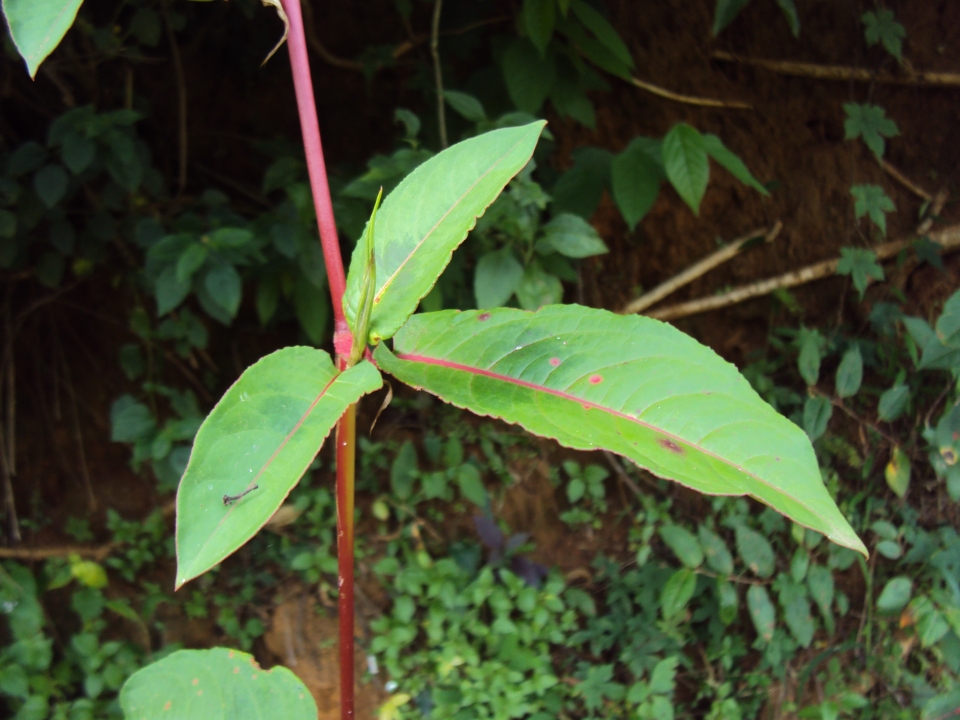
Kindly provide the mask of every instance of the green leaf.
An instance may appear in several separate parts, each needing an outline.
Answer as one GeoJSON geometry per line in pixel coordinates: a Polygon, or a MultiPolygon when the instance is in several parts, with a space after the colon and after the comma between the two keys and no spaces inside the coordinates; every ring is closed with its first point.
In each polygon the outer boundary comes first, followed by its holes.
{"type": "Polygon", "coordinates": [[[791,560],[790,569],[790,576],[795,583],[801,583],[806,576],[810,565],[810,554],[802,547],[798,547],[795,552],[791,560]]]}
{"type": "MultiPolygon", "coordinates": [[[[613,197],[621,213],[632,231],[652,207],[658,196],[665,173],[660,161],[649,152],[649,143],[647,138],[635,138],[627,148],[613,159],[611,167],[611,181],[613,197]]],[[[662,152],[659,146],[655,149],[658,156],[662,152]]]]}
{"type": "Polygon", "coordinates": [[[816,440],[825,433],[833,411],[833,406],[828,398],[820,396],[808,397],[805,402],[803,412],[803,427],[811,442],[816,440]]]}
{"type": "Polygon", "coordinates": [[[837,369],[835,385],[838,397],[843,398],[853,397],[859,391],[863,377],[863,362],[861,353],[858,345],[854,345],[845,352],[837,369]]]}
{"type": "Polygon", "coordinates": [[[139,42],[149,47],[156,47],[160,40],[162,29],[160,14],[151,8],[146,7],[142,7],[135,12],[130,23],[130,29],[139,42]]]}
{"type": "Polygon", "coordinates": [[[880,106],[848,103],[843,106],[847,116],[844,126],[847,140],[860,137],[879,160],[885,154],[885,143],[884,138],[895,137],[899,135],[898,127],[894,121],[886,117],[885,109],[880,106]]]}
{"type": "Polygon", "coordinates": [[[701,524],[698,530],[698,537],[705,556],[708,567],[715,572],[723,576],[732,576],[734,571],[733,559],[726,544],[721,537],[701,524]]]}
{"type": "Polygon", "coordinates": [[[469,463],[465,463],[458,468],[457,473],[457,482],[461,493],[464,498],[482,508],[489,508],[489,498],[486,490],[483,484],[479,470],[473,465],[469,463]]]}
{"type": "Polygon", "coordinates": [[[269,321],[273,318],[279,305],[280,291],[281,290],[279,277],[275,274],[271,274],[261,278],[257,286],[256,305],[258,316],[262,326],[266,326],[269,321]]]}
{"type": "Polygon", "coordinates": [[[418,473],[418,461],[415,447],[409,439],[402,444],[391,466],[390,479],[392,492],[402,501],[408,500],[412,492],[414,482],[418,473]]]}
{"type": "Polygon", "coordinates": [[[686,567],[675,572],[666,582],[661,593],[661,608],[664,618],[668,620],[684,610],[691,599],[696,588],[697,574],[686,567]]]}
{"type": "Polygon", "coordinates": [[[474,282],[474,290],[477,308],[484,309],[505,305],[517,289],[524,274],[524,269],[509,248],[503,248],[498,251],[486,254],[478,260],[474,282]]]}
{"type": "Polygon", "coordinates": [[[855,216],[858,220],[866,215],[879,228],[884,236],[886,235],[886,213],[897,211],[894,203],[886,194],[882,187],[875,185],[857,185],[850,188],[855,201],[855,216]]]}
{"type": "Polygon", "coordinates": [[[308,339],[316,345],[322,344],[329,320],[330,308],[328,296],[324,289],[318,287],[301,271],[296,278],[293,291],[293,303],[295,312],[300,325],[308,339]]]}
{"type": "Polygon", "coordinates": [[[720,138],[712,134],[705,134],[703,138],[703,143],[707,153],[719,164],[731,173],[736,179],[765,196],[769,196],[769,192],[752,174],[740,158],[726,147],[720,138]]]}
{"type": "Polygon", "coordinates": [[[893,578],[886,583],[876,602],[876,606],[879,611],[885,613],[894,613],[898,612],[904,608],[910,600],[912,593],[912,582],[910,578],[903,576],[899,576],[893,578]]]}
{"type": "Polygon", "coordinates": [[[898,446],[893,448],[890,460],[886,466],[884,472],[886,481],[891,490],[900,498],[904,497],[909,486],[911,474],[911,464],[909,458],[901,448],[898,446]]]}
{"type": "MultiPolygon", "coordinates": [[[[371,338],[374,343],[391,336],[415,310],[449,262],[453,251],[463,240],[475,223],[511,179],[528,162],[545,123],[541,121],[524,126],[496,130],[454,145],[418,167],[385,199],[377,215],[374,235],[377,291],[371,318],[371,338]]],[[[362,272],[361,259],[353,254],[343,307],[351,324],[355,324],[362,272]]]]}
{"type": "Polygon", "coordinates": [[[77,132],[72,132],[64,140],[62,151],[62,158],[65,165],[74,175],[78,175],[88,168],[94,160],[96,152],[96,147],[94,142],[84,135],[77,132]]]}
{"type": "Polygon", "coordinates": [[[819,331],[801,326],[798,339],[800,350],[798,358],[798,368],[801,376],[809,386],[814,386],[818,382],[823,350],[827,343],[819,331]]]}
{"type": "Polygon", "coordinates": [[[697,537],[682,527],[674,525],[660,527],[659,533],[661,538],[683,564],[689,568],[694,569],[698,568],[704,562],[704,554],[697,537]]]}
{"type": "Polygon", "coordinates": [[[69,177],[63,167],[57,164],[50,164],[40,169],[34,176],[34,189],[41,200],[47,208],[52,208],[64,197],[69,185],[69,177]]]}
{"type": "Polygon", "coordinates": [[[208,246],[201,243],[194,243],[186,248],[178,260],[176,266],[176,276],[178,281],[183,282],[188,282],[196,271],[202,266],[206,259],[209,252],[208,246]]]}
{"type": "Polygon", "coordinates": [[[563,213],[556,216],[543,227],[544,236],[537,246],[537,250],[543,253],[556,252],[566,257],[578,259],[607,253],[609,250],[595,229],[580,216],[567,213],[563,213]]]}
{"type": "Polygon", "coordinates": [[[837,275],[846,275],[851,276],[854,286],[858,290],[861,301],[871,278],[878,280],[883,280],[885,276],[882,266],[878,262],[876,254],[872,251],[864,248],[857,248],[843,247],[836,271],[837,275]]]}
{"type": "Polygon", "coordinates": [[[399,379],[480,414],[501,418],[575,449],[604,449],[623,455],[656,474],[707,494],[750,495],[840,544],[864,552],[864,548],[824,488],[815,455],[803,432],[762,400],[731,364],[670,325],[639,316],[623,316],[577,306],[546,307],[533,314],[513,309],[422,314],[412,317],[395,337],[393,353],[382,344],[374,353],[379,366],[399,379]]]}
{"type": "Polygon", "coordinates": [[[543,306],[556,304],[562,301],[563,293],[562,285],[557,277],[543,270],[538,263],[532,263],[525,271],[517,288],[516,293],[520,306],[526,310],[536,310],[543,306]]]}
{"type": "Polygon", "coordinates": [[[910,387],[904,384],[897,384],[892,387],[883,393],[878,404],[878,415],[880,419],[888,422],[892,422],[902,415],[908,404],[910,399],[910,387]]]}
{"type": "Polygon", "coordinates": [[[242,281],[233,264],[223,262],[207,272],[204,278],[204,285],[214,302],[226,311],[230,318],[235,317],[240,305],[242,290],[242,281]]]}
{"type": "Polygon", "coordinates": [[[575,164],[560,177],[552,190],[554,201],[552,208],[553,214],[572,213],[588,219],[593,215],[602,197],[604,190],[610,182],[612,154],[599,148],[586,147],[575,150],[572,155],[575,164]]]}
{"type": "Polygon", "coordinates": [[[807,587],[811,597],[816,604],[829,632],[833,632],[834,623],[831,608],[833,602],[835,591],[834,579],[830,570],[823,566],[814,564],[809,568],[807,576],[807,587]]]}
{"type": "Polygon", "coordinates": [[[751,0],[717,0],[715,10],[714,21],[712,31],[715,37],[726,28],[749,2],[751,0]]]}
{"type": "Polygon", "coordinates": [[[674,689],[676,672],[679,661],[678,656],[672,656],[659,661],[650,674],[649,688],[651,693],[664,694],[670,694],[674,689]]]}
{"type": "Polygon", "coordinates": [[[794,37],[799,37],[800,31],[800,24],[798,15],[794,0],[776,0],[789,24],[794,37]]]}
{"type": "Polygon", "coordinates": [[[634,62],[627,46],[611,24],[596,10],[582,0],[571,0],[569,7],[580,21],[596,38],[603,46],[621,62],[629,68],[634,68],[634,62]]]}
{"type": "Polygon", "coordinates": [[[894,13],[888,9],[879,9],[875,12],[869,10],[863,14],[861,20],[864,25],[864,36],[869,47],[881,43],[889,53],[902,63],[902,41],[906,36],[906,32],[903,26],[896,21],[894,13]]]}
{"type": "Polygon", "coordinates": [[[529,38],[543,57],[553,34],[555,25],[555,0],[524,0],[523,7],[523,18],[529,38]]]}
{"type": "Polygon", "coordinates": [[[775,556],[771,545],[763,535],[741,524],[735,528],[737,550],[742,560],[752,572],[762,578],[768,578],[772,575],[776,568],[775,556]]]}
{"type": "Polygon", "coordinates": [[[198,430],[190,460],[177,494],[177,587],[213,567],[245,543],[269,520],[315,457],[325,437],[349,405],[381,386],[383,378],[367,360],[339,374],[326,352],[306,347],[289,347],[267,356],[248,368],[222,398],[198,430]],[[256,489],[234,503],[224,504],[223,496],[240,494],[256,485],[256,489]]]}
{"type": "Polygon", "coordinates": [[[956,347],[960,347],[960,291],[956,291],[945,303],[942,312],[936,323],[936,334],[938,338],[944,345],[956,347]]]}
{"type": "Polygon", "coordinates": [[[290,671],[280,665],[264,672],[251,655],[225,648],[215,648],[207,650],[180,650],[138,671],[127,680],[120,693],[120,705],[125,717],[131,720],[165,720],[172,717],[181,720],[267,720],[274,717],[289,720],[316,720],[317,709],[310,690],[290,671]]]}
{"type": "Polygon", "coordinates": [[[783,609],[785,623],[793,636],[802,647],[808,648],[812,641],[815,628],[810,609],[809,601],[801,595],[793,598],[783,609]]]}
{"type": "Polygon", "coordinates": [[[130,395],[123,395],[114,402],[110,410],[111,432],[111,440],[115,442],[135,442],[152,434],[157,426],[150,409],[145,405],[138,402],[130,395]]]}
{"type": "Polygon", "coordinates": [[[751,618],[759,636],[766,642],[770,642],[773,637],[775,626],[775,609],[766,589],[760,585],[752,585],[747,592],[747,603],[751,618]]]}
{"type": "Polygon", "coordinates": [[[506,85],[510,98],[518,109],[532,115],[537,114],[553,88],[556,78],[556,69],[552,55],[544,58],[529,40],[517,38],[509,46],[502,57],[502,69],[506,85]]]}
{"type": "Polygon", "coordinates": [[[586,490],[586,486],[584,482],[580,477],[573,478],[568,484],[566,492],[569,503],[577,503],[584,495],[586,490]]]}
{"type": "Polygon", "coordinates": [[[10,29],[11,37],[18,51],[26,62],[30,77],[34,78],[41,62],[55,49],[74,22],[82,0],[2,0],[2,8],[10,29]]]}
{"type": "Polygon", "coordinates": [[[666,176],[681,197],[695,213],[699,215],[699,206],[706,189],[709,177],[709,165],[707,151],[703,136],[693,127],[684,123],[680,123],[673,126],[664,139],[663,144],[663,154],[666,176]]]}
{"type": "Polygon", "coordinates": [[[732,583],[727,581],[718,580],[717,590],[718,592],[719,618],[724,625],[729,625],[737,619],[739,608],[739,601],[736,589],[732,583]]]}
{"type": "Polygon", "coordinates": [[[481,102],[475,97],[466,93],[450,90],[445,90],[443,94],[446,102],[455,111],[470,122],[478,123],[487,119],[485,111],[481,102]]]}
{"type": "Polygon", "coordinates": [[[154,293],[157,303],[157,315],[162,316],[179,306],[189,293],[191,286],[189,279],[180,280],[176,271],[176,265],[170,265],[159,276],[155,282],[154,293]]]}

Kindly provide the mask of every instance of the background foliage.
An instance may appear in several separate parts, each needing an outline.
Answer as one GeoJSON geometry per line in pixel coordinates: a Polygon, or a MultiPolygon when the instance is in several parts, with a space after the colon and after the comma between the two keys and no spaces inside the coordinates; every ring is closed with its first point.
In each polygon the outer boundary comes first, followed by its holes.
{"type": "MultiPolygon", "coordinates": [[[[948,91],[777,78],[704,60],[714,49],[853,65],[906,76],[916,67],[958,67],[950,13],[896,3],[807,8],[787,0],[697,2],[679,10],[577,0],[445,4],[439,46],[448,141],[545,118],[551,122],[532,162],[479,222],[422,308],[538,307],[564,301],[616,308],[715,248],[714,240],[784,219],[787,245],[749,251],[738,269],[693,284],[693,297],[835,256],[837,278],[682,325],[738,364],[764,399],[808,433],[827,486],[872,552],[867,562],[744,500],[699,499],[607,457],[563,451],[500,424],[473,421],[413,394],[395,399],[362,449],[360,559],[369,599],[368,675],[384,718],[625,717],[949,717],[960,705],[960,558],[958,554],[960,307],[956,264],[914,227],[932,208],[899,187],[879,165],[891,161],[930,189],[957,191],[955,153],[942,138],[954,98],[948,91]],[[680,92],[749,100],[756,110],[698,108],[640,92],[635,82],[655,80],[680,92]],[[890,263],[877,258],[878,243],[910,233],[911,243],[890,263]]],[[[266,665],[285,658],[268,649],[278,606],[292,593],[307,591],[321,609],[336,594],[330,459],[322,455],[283,509],[287,514],[212,575],[174,594],[169,504],[201,419],[246,364],[284,344],[330,345],[330,307],[283,52],[261,67],[280,25],[253,0],[224,3],[88,0],[60,47],[29,81],[8,40],[0,102],[0,262],[4,283],[3,473],[19,516],[7,506],[0,606],[6,616],[0,653],[0,701],[16,719],[121,717],[116,692],[132,671],[177,649],[223,643],[254,652],[266,665]],[[14,553],[18,533],[27,548],[68,548],[45,558],[14,553]]],[[[381,185],[387,192],[442,146],[429,32],[432,2],[383,2],[362,21],[338,4],[307,3],[321,112],[344,251],[351,251],[381,185]]],[[[949,204],[930,219],[947,222],[949,204]]]]}

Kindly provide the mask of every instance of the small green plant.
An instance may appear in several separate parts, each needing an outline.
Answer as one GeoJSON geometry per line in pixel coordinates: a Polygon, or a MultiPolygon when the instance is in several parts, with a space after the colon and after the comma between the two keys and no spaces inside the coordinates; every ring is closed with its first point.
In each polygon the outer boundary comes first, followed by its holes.
{"type": "Polygon", "coordinates": [[[597,530],[602,524],[599,516],[607,511],[606,491],[604,482],[609,475],[609,471],[604,467],[594,464],[583,467],[573,461],[565,461],[562,466],[568,478],[565,490],[567,499],[572,506],[570,510],[561,513],[560,520],[572,526],[589,524],[597,530]]]}

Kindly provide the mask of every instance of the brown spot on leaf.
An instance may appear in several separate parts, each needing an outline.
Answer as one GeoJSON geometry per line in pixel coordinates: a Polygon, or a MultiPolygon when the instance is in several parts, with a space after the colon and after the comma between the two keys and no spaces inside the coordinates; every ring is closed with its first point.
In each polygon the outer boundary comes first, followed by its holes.
{"type": "Polygon", "coordinates": [[[199,683],[199,679],[198,678],[194,678],[191,683],[195,686],[199,683]]]}
{"type": "Polygon", "coordinates": [[[490,313],[486,312],[482,313],[477,316],[478,321],[485,321],[490,318],[490,313]]]}
{"type": "Polygon", "coordinates": [[[163,709],[166,711],[169,711],[172,705],[172,701],[168,700],[165,704],[163,709]]]}
{"type": "Polygon", "coordinates": [[[676,443],[669,439],[665,438],[661,438],[658,440],[658,444],[665,449],[676,454],[681,455],[683,454],[683,449],[676,443]]]}

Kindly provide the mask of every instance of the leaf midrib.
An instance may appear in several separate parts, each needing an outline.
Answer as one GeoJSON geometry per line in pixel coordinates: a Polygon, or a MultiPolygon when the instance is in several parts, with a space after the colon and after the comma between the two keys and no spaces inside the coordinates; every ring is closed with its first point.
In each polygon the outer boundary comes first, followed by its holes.
{"type": "Polygon", "coordinates": [[[453,211],[457,208],[468,194],[495,169],[499,166],[508,155],[530,135],[529,131],[521,137],[506,151],[485,171],[475,181],[450,207],[425,234],[392,274],[386,279],[374,299],[374,305],[379,304],[383,295],[389,288],[398,275],[419,250],[427,240],[453,211]]]}
{"type": "MultiPolygon", "coordinates": [[[[409,362],[417,362],[486,377],[524,388],[545,393],[594,409],[600,410],[661,434],[670,439],[697,450],[705,455],[734,468],[765,486],[792,500],[815,515],[819,515],[810,506],[783,489],[774,485],[737,464],[710,451],[697,444],[654,425],[624,413],[575,396],[570,393],[545,387],[537,384],[491,371],[441,359],[414,354],[397,353],[396,358],[409,362]]],[[[839,531],[834,525],[830,523],[831,527],[839,531]]]]}

